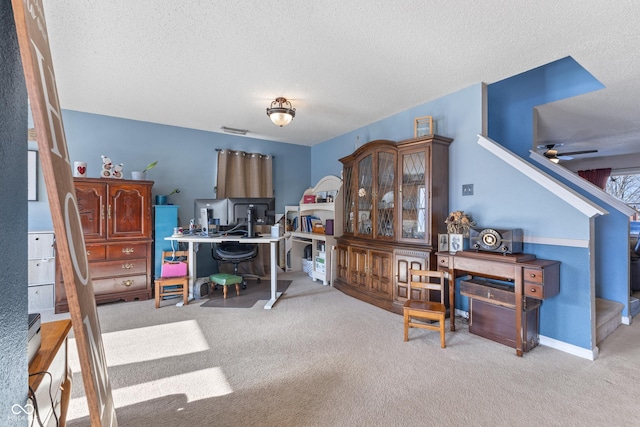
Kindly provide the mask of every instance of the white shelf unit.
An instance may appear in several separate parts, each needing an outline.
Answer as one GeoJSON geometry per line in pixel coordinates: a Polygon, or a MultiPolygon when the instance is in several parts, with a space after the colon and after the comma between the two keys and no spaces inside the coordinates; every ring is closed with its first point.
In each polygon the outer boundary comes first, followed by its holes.
{"type": "Polygon", "coordinates": [[[326,176],[319,181],[315,187],[307,189],[304,193],[300,203],[298,213],[297,230],[290,232],[290,267],[293,272],[303,270],[304,249],[307,245],[311,245],[311,270],[309,274],[314,281],[319,280],[325,285],[331,284],[334,275],[333,250],[336,244],[336,238],[340,236],[343,230],[342,219],[343,206],[342,187],[342,181],[336,176],[326,176]],[[312,216],[318,218],[327,232],[327,220],[333,221],[333,234],[330,235],[303,231],[302,222],[306,216],[312,216]],[[305,196],[311,196],[315,199],[325,199],[317,203],[304,203],[305,196]],[[332,201],[326,201],[328,194],[332,197],[332,201]]]}
{"type": "Polygon", "coordinates": [[[28,232],[28,313],[34,313],[46,310],[53,310],[55,302],[55,264],[54,233],[50,231],[28,232]]]}

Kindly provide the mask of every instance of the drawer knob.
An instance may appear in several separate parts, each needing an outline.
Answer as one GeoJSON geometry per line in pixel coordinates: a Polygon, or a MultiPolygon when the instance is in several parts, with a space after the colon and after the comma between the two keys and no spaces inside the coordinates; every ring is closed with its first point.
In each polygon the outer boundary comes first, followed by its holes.
{"type": "Polygon", "coordinates": [[[535,293],[536,291],[536,289],[535,288],[531,288],[530,291],[531,293],[535,293]]]}
{"type": "Polygon", "coordinates": [[[91,251],[89,250],[86,251],[87,256],[90,256],[91,255],[91,251]]]}
{"type": "Polygon", "coordinates": [[[128,280],[123,281],[123,285],[128,287],[132,285],[134,282],[135,281],[130,279],[128,280]]]}
{"type": "Polygon", "coordinates": [[[131,254],[134,252],[134,248],[123,248],[121,253],[128,254],[126,255],[131,254]]]}
{"type": "Polygon", "coordinates": [[[135,265],[127,263],[122,265],[122,269],[130,269],[135,265]]]}
{"type": "Polygon", "coordinates": [[[536,274],[534,273],[530,273],[530,277],[535,278],[536,276],[536,274]]]}

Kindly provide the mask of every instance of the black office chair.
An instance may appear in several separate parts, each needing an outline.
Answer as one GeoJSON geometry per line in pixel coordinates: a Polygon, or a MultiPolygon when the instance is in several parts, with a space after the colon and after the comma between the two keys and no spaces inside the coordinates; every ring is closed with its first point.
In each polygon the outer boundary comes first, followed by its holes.
{"type": "MultiPolygon", "coordinates": [[[[229,241],[231,242],[224,242],[213,245],[212,250],[212,257],[220,262],[232,263],[234,267],[234,274],[243,278],[242,288],[246,290],[246,277],[256,278],[259,284],[261,280],[260,276],[238,272],[238,265],[242,262],[251,260],[257,256],[258,252],[258,245],[229,241]]],[[[217,285],[213,287],[217,290],[217,285]]]]}

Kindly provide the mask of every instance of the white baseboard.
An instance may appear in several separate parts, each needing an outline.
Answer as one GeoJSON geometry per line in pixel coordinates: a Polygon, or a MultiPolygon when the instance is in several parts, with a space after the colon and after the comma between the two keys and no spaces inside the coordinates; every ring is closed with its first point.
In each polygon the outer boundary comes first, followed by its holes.
{"type": "Polygon", "coordinates": [[[598,356],[599,352],[599,348],[596,346],[591,350],[580,347],[560,341],[545,336],[539,335],[539,344],[559,350],[570,354],[590,360],[595,360],[598,356]]]}
{"type": "MultiPolygon", "coordinates": [[[[539,344],[583,358],[590,360],[594,360],[598,357],[599,349],[597,346],[590,350],[570,344],[541,335],[539,337],[539,344]]],[[[466,319],[469,319],[469,313],[456,308],[455,315],[466,319]]],[[[625,319],[623,316],[623,324],[625,319]]]]}

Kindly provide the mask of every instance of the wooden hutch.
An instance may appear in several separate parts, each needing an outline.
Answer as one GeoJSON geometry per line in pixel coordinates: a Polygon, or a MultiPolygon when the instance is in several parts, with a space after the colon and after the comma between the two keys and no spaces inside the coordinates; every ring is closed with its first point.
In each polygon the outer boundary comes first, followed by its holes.
{"type": "MultiPolygon", "coordinates": [[[[129,301],[137,299],[143,300],[151,298],[152,272],[151,256],[152,252],[152,203],[151,190],[153,185],[153,181],[144,181],[100,178],[74,178],[74,183],[91,276],[97,303],[122,300],[129,301]]],[[[56,265],[55,313],[68,311],[68,302],[60,267],[56,265]]]]}
{"type": "Polygon", "coordinates": [[[337,276],[333,286],[347,294],[390,311],[402,313],[402,307],[407,298],[407,287],[410,269],[435,269],[438,233],[446,233],[445,219],[448,214],[449,146],[453,139],[432,134],[398,142],[383,140],[371,141],[340,160],[343,165],[343,234],[337,240],[337,276]]]}

